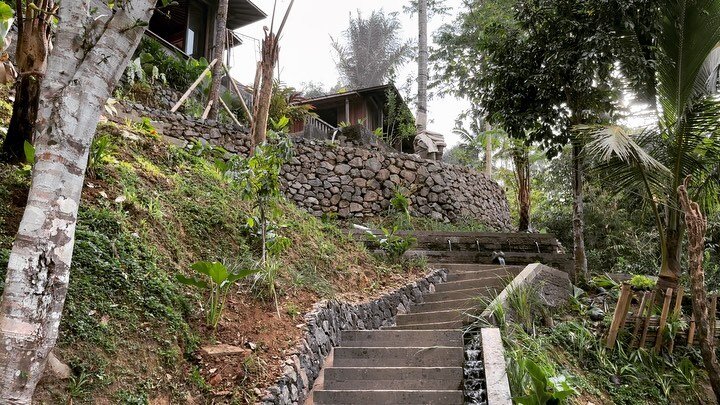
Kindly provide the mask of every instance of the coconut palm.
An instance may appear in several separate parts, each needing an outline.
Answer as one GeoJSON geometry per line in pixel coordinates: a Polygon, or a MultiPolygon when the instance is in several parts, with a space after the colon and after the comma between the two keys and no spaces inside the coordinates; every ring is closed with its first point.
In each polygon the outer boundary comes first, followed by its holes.
{"type": "Polygon", "coordinates": [[[681,272],[680,261],[681,244],[684,232],[676,190],[686,176],[692,175],[695,181],[691,186],[694,200],[702,202],[707,210],[718,204],[718,191],[720,187],[717,158],[720,148],[720,101],[717,96],[720,62],[720,0],[700,0],[692,2],[664,0],[658,32],[657,95],[660,110],[656,127],[647,129],[636,135],[631,135],[618,126],[591,131],[594,139],[587,147],[587,153],[601,161],[600,167],[618,188],[639,188],[653,212],[660,237],[661,260],[660,279],[667,285],[675,285],[681,272]]]}

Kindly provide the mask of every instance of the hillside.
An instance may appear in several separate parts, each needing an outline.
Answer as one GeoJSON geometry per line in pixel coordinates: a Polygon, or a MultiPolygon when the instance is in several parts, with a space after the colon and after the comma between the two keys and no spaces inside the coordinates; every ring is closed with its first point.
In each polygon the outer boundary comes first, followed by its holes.
{"type": "MultiPolygon", "coordinates": [[[[303,313],[321,298],[342,297],[350,300],[373,296],[422,272],[422,264],[389,264],[379,261],[342,231],[338,223],[316,219],[283,200],[271,216],[272,228],[277,235],[274,246],[277,263],[280,317],[268,292],[268,281],[250,278],[232,291],[215,336],[204,323],[205,295],[174,280],[177,274],[190,275],[189,265],[198,261],[221,261],[231,268],[248,268],[258,259],[260,246],[256,230],[247,223],[253,211],[251,202],[243,201],[238,185],[221,176],[212,160],[213,151],[197,146],[185,149],[165,143],[149,124],[128,122],[124,125],[105,123],[99,124],[89,175],[86,181],[79,217],[69,290],[56,355],[74,370],[69,381],[46,376],[35,397],[42,403],[208,403],[251,403],[260,388],[269,385],[278,375],[287,350],[298,342],[303,313]],[[200,346],[218,342],[252,349],[240,362],[199,356],[200,346]]],[[[0,167],[0,292],[13,238],[18,226],[29,185],[29,172],[5,165],[0,167]]]]}

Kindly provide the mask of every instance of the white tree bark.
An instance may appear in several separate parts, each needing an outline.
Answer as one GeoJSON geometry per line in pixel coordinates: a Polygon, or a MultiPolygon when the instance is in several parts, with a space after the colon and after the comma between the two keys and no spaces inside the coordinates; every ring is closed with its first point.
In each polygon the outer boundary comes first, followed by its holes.
{"type": "Polygon", "coordinates": [[[41,377],[49,354],[55,343],[67,291],[77,217],[89,149],[102,108],[138,44],[153,11],[155,0],[126,0],[111,10],[103,2],[84,0],[63,0],[58,13],[59,21],[53,50],[49,58],[47,71],[41,85],[40,107],[36,129],[36,159],[28,201],[10,256],[5,287],[0,305],[0,404],[30,404],[36,386],[41,377]]]}
{"type": "Polygon", "coordinates": [[[418,71],[418,100],[417,105],[418,109],[417,113],[416,122],[417,132],[420,133],[427,129],[427,90],[429,73],[428,70],[428,38],[427,33],[428,17],[427,0],[418,0],[419,31],[418,42],[419,46],[418,71]]]}

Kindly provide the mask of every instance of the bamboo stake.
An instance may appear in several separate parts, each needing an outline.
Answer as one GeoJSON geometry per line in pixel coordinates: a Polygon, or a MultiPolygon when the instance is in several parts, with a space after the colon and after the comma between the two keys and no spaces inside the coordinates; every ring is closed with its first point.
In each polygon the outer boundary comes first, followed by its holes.
{"type": "MultiPolygon", "coordinates": [[[[678,287],[675,305],[673,311],[673,316],[678,320],[681,313],[682,298],[683,300],[684,290],[682,286],[678,287]]],[[[676,335],[671,336],[670,346],[669,344],[668,352],[671,354],[673,353],[675,343],[676,335]]]]}
{"type": "Polygon", "coordinates": [[[663,341],[663,332],[666,324],[669,311],[670,304],[672,297],[673,289],[669,287],[666,291],[661,314],[656,335],[656,341],[654,349],[656,353],[659,353],[661,349],[663,341]]]}
{"type": "Polygon", "coordinates": [[[650,291],[646,291],[643,295],[641,301],[639,309],[635,320],[635,324],[633,329],[631,347],[635,346],[639,341],[638,335],[641,327],[643,323],[643,314],[645,311],[646,305],[648,301],[649,297],[651,293],[650,291]]]}
{"type": "Polygon", "coordinates": [[[610,327],[606,344],[607,348],[613,348],[616,341],[618,332],[621,325],[621,321],[625,319],[622,313],[627,307],[626,302],[630,301],[631,290],[629,284],[623,284],[621,288],[621,292],[615,309],[612,322],[610,327]]]}
{"type": "Polygon", "coordinates": [[[638,347],[642,348],[645,347],[650,320],[652,315],[653,308],[657,295],[658,290],[653,290],[651,294],[651,299],[648,304],[648,312],[647,316],[644,321],[643,330],[640,342],[638,347]]]}
{"type": "Polygon", "coordinates": [[[224,109],[228,114],[237,126],[242,126],[242,125],[239,121],[235,115],[229,108],[225,102],[223,101],[222,97],[219,97],[218,99],[224,109]]]}
{"type": "Polygon", "coordinates": [[[234,90],[241,102],[241,104],[248,117],[249,123],[252,128],[253,123],[253,119],[252,114],[249,109],[240,91],[235,82],[231,77],[228,67],[224,65],[225,71],[231,86],[234,90]]]}
{"type": "Polygon", "coordinates": [[[216,64],[218,60],[214,59],[199,76],[186,92],[183,95],[177,103],[171,108],[170,112],[176,112],[180,107],[187,99],[194,90],[201,82],[205,76],[212,68],[216,64]]]}
{"type": "Polygon", "coordinates": [[[201,120],[205,120],[207,117],[213,104],[213,100],[209,100],[209,101],[201,117],[201,120]]]}

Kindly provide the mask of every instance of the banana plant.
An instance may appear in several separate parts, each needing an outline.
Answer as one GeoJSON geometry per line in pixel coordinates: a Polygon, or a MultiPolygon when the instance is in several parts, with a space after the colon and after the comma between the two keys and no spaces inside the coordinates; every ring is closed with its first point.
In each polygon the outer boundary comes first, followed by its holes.
{"type": "Polygon", "coordinates": [[[199,261],[190,266],[194,271],[206,277],[197,278],[193,277],[187,277],[179,274],[175,277],[181,283],[209,291],[208,304],[208,310],[206,318],[207,325],[215,329],[223,312],[230,287],[236,282],[257,272],[257,270],[251,269],[242,270],[236,273],[231,272],[224,264],[217,262],[213,262],[199,261]]]}

